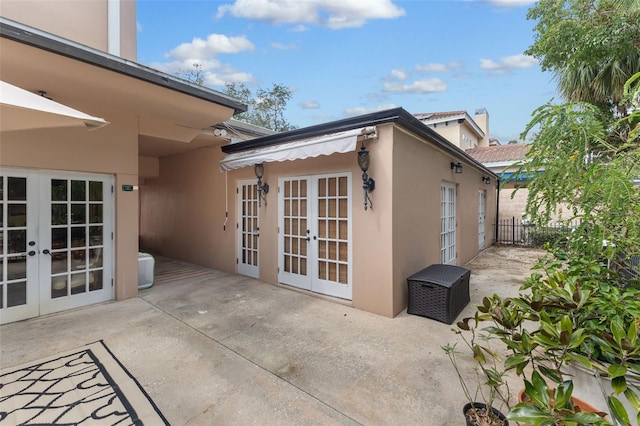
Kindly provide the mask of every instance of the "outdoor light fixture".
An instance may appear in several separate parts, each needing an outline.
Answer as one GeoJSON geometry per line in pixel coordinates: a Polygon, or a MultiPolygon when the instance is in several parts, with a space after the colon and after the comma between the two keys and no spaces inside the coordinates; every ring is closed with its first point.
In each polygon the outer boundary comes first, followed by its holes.
{"type": "Polygon", "coordinates": [[[266,183],[263,184],[262,179],[264,172],[264,167],[262,163],[258,164],[255,164],[254,169],[255,174],[257,178],[258,202],[258,207],[262,206],[261,205],[261,200],[264,199],[266,204],[266,195],[269,191],[269,185],[266,183]]]}
{"type": "Polygon", "coordinates": [[[483,183],[487,184],[488,186],[491,182],[491,181],[490,177],[483,176],[482,179],[483,183]]]}
{"type": "Polygon", "coordinates": [[[363,173],[362,174],[362,178],[363,184],[362,184],[364,195],[364,209],[367,210],[369,204],[370,207],[373,208],[372,202],[368,194],[375,189],[375,183],[374,179],[368,176],[367,171],[369,167],[370,163],[369,151],[365,149],[364,144],[362,144],[359,152],[358,153],[358,164],[363,173]]]}
{"type": "Polygon", "coordinates": [[[450,165],[451,169],[457,174],[461,174],[463,166],[462,165],[460,162],[454,163],[455,162],[451,162],[450,165]]]}

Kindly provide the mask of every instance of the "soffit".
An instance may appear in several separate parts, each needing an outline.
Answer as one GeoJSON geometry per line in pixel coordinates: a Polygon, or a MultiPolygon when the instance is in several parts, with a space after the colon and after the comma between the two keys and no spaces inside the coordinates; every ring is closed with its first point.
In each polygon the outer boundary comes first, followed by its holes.
{"type": "MultiPolygon", "coordinates": [[[[46,91],[48,97],[56,101],[109,121],[109,113],[128,114],[135,116],[139,119],[140,135],[180,142],[187,145],[201,130],[229,119],[234,112],[232,108],[116,72],[61,55],[0,37],[0,79],[29,91],[46,91]]],[[[150,155],[142,151],[140,155],[150,155]]]]}

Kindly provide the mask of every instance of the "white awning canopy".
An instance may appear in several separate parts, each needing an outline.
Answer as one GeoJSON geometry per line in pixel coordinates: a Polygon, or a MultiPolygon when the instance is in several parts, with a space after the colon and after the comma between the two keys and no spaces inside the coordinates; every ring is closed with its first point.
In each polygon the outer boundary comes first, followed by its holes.
{"type": "Polygon", "coordinates": [[[344,153],[356,150],[359,136],[375,133],[375,127],[365,127],[336,133],[274,145],[267,146],[229,154],[220,162],[220,171],[232,170],[256,164],[270,162],[278,162],[302,159],[337,153],[344,153]]]}
{"type": "Polygon", "coordinates": [[[0,80],[0,131],[9,131],[48,128],[72,126],[85,126],[91,130],[110,124],[101,118],[91,116],[82,112],[0,80]]]}

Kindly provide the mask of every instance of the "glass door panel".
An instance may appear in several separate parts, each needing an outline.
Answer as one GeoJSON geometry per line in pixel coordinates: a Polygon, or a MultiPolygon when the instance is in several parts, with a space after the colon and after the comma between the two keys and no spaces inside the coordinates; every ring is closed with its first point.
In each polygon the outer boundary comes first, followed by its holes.
{"type": "Polygon", "coordinates": [[[104,185],[102,181],[71,179],[50,179],[51,211],[49,225],[51,232],[50,299],[57,299],[103,289],[103,258],[104,238],[103,234],[104,210],[104,185]]]}
{"type": "Polygon", "coordinates": [[[280,264],[280,281],[304,289],[311,290],[308,267],[309,245],[311,238],[311,231],[308,227],[309,204],[308,187],[308,181],[306,177],[281,180],[280,184],[282,191],[279,198],[280,222],[280,231],[281,235],[279,239],[280,264]]]}
{"type": "Polygon", "coordinates": [[[37,220],[34,214],[37,209],[37,187],[29,173],[1,170],[0,175],[0,323],[15,321],[37,315],[38,307],[34,289],[37,284],[37,250],[33,234],[37,220]]]}
{"type": "Polygon", "coordinates": [[[238,228],[238,273],[244,275],[256,278],[259,278],[259,219],[258,196],[257,186],[255,181],[249,181],[239,182],[238,193],[238,209],[239,213],[238,228]]]}
{"type": "Polygon", "coordinates": [[[280,282],[316,292],[351,300],[351,224],[350,173],[332,175],[324,175],[281,179],[279,183],[280,187],[279,208],[279,278],[280,282]]]}

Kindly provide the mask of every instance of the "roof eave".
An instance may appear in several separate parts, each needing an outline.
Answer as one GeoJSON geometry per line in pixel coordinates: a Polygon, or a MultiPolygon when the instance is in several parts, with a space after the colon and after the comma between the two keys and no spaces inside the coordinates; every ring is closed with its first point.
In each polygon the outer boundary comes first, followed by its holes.
{"type": "Polygon", "coordinates": [[[36,29],[0,16],[0,37],[50,52],[115,72],[159,86],[227,107],[233,109],[235,114],[247,111],[247,106],[221,93],[162,72],[89,47],[36,29]]]}
{"type": "Polygon", "coordinates": [[[483,131],[471,117],[466,111],[464,114],[460,114],[448,116],[440,118],[431,118],[420,120],[425,124],[433,124],[454,121],[465,120],[469,125],[476,133],[479,137],[483,138],[485,135],[484,131],[483,131]]]}
{"type": "Polygon", "coordinates": [[[398,108],[381,111],[299,129],[227,145],[221,147],[222,151],[227,154],[273,145],[294,141],[304,138],[308,138],[345,131],[361,127],[367,127],[390,123],[395,123],[416,134],[430,141],[443,150],[456,157],[474,165],[497,179],[498,175],[473,158],[432,129],[427,126],[411,114],[399,106],[398,108]]]}

